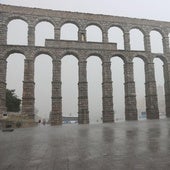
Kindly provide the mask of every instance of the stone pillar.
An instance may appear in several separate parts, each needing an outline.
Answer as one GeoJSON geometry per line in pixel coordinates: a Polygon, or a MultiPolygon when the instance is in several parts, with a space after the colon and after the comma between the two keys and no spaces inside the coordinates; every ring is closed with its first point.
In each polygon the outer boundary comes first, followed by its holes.
{"type": "Polygon", "coordinates": [[[128,62],[124,64],[124,71],[125,81],[124,85],[125,91],[125,119],[128,120],[137,120],[137,112],[136,99],[136,95],[135,86],[134,77],[133,62],[128,62]]]}
{"type": "Polygon", "coordinates": [[[105,62],[105,60],[102,65],[103,69],[102,71],[103,81],[102,85],[103,95],[103,122],[113,122],[114,120],[113,102],[112,90],[112,86],[111,69],[111,62],[109,61],[105,62]]]}
{"type": "Polygon", "coordinates": [[[60,40],[60,28],[54,28],[54,33],[55,35],[54,36],[55,40],[60,40]]]}
{"type": "Polygon", "coordinates": [[[28,46],[35,46],[35,27],[33,26],[29,26],[28,29],[28,46]]]}
{"type": "Polygon", "coordinates": [[[146,106],[147,118],[150,119],[158,119],[159,117],[158,101],[157,98],[157,91],[155,77],[154,67],[154,63],[145,63],[145,83],[146,99],[146,106]]]}
{"type": "Polygon", "coordinates": [[[6,45],[7,43],[7,25],[2,23],[2,22],[1,20],[0,27],[0,44],[2,45],[6,45]]]}
{"type": "Polygon", "coordinates": [[[86,30],[79,30],[78,33],[78,41],[82,42],[86,42],[86,30]]]}
{"type": "Polygon", "coordinates": [[[163,67],[164,71],[164,79],[165,83],[164,87],[165,91],[165,97],[166,111],[166,116],[169,117],[170,117],[170,63],[166,63],[166,65],[165,63],[163,67]]]}
{"type": "Polygon", "coordinates": [[[147,52],[151,52],[151,46],[150,41],[150,37],[149,33],[147,34],[145,34],[144,37],[144,43],[145,51],[147,52]]]}
{"type": "Polygon", "coordinates": [[[127,51],[131,50],[130,49],[130,37],[129,32],[124,32],[124,49],[127,51]]]}
{"type": "Polygon", "coordinates": [[[62,105],[61,88],[61,62],[58,58],[57,60],[53,60],[53,72],[52,89],[52,111],[50,115],[50,119],[51,125],[61,125],[62,123],[62,105]]]}
{"type": "Polygon", "coordinates": [[[165,38],[164,36],[162,40],[163,44],[163,50],[164,54],[170,53],[169,52],[169,37],[167,35],[165,38]]]}
{"type": "Polygon", "coordinates": [[[23,88],[22,105],[22,114],[27,115],[30,119],[34,119],[34,104],[35,100],[34,95],[34,89],[35,85],[34,80],[34,60],[32,59],[25,59],[24,74],[23,88]]]}
{"type": "Polygon", "coordinates": [[[103,31],[102,34],[102,39],[103,43],[108,43],[108,32],[106,31],[107,32],[103,31]]]}
{"type": "Polygon", "coordinates": [[[88,101],[88,92],[87,75],[86,66],[87,62],[85,61],[79,61],[79,81],[78,86],[79,90],[78,95],[78,123],[81,124],[88,124],[89,122],[89,118],[88,101]]]}
{"type": "Polygon", "coordinates": [[[0,59],[0,115],[4,113],[2,112],[6,112],[6,71],[7,63],[5,59],[0,59]]]}

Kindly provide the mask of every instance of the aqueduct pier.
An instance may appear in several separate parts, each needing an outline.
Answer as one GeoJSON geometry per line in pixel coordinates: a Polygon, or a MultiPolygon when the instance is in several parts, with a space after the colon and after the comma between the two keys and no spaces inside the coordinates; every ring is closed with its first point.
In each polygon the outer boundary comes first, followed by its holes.
{"type": "Polygon", "coordinates": [[[86,59],[91,55],[96,55],[100,57],[102,61],[102,73],[103,81],[102,85],[103,115],[103,122],[114,122],[114,117],[111,72],[110,67],[111,63],[110,59],[115,56],[119,56],[124,62],[124,73],[125,81],[124,85],[125,93],[125,120],[137,120],[137,115],[136,98],[134,77],[133,68],[133,60],[135,57],[139,57],[144,61],[145,67],[145,82],[146,110],[148,119],[159,119],[159,112],[155,76],[153,58],[160,58],[163,62],[164,77],[165,83],[164,87],[165,91],[166,116],[170,118],[170,53],[169,44],[170,22],[166,22],[113,16],[90,14],[71,12],[48,10],[4,5],[0,5],[0,115],[6,110],[6,79],[7,57],[13,53],[22,53],[25,57],[23,89],[22,106],[22,114],[27,114],[32,120],[34,116],[34,61],[37,55],[42,54],[47,54],[52,57],[53,63],[52,96],[52,101],[51,124],[55,125],[62,124],[62,107],[61,84],[61,60],[64,55],[72,55],[76,56],[78,60],[79,70],[78,97],[78,122],[81,124],[89,123],[88,94],[88,88],[86,68],[86,59]],[[20,19],[24,21],[28,24],[28,45],[11,45],[7,44],[7,30],[9,22],[16,19],[20,19]],[[50,23],[54,26],[54,39],[47,39],[44,47],[35,46],[35,26],[41,21],[46,21],[50,23]],[[135,51],[130,49],[130,38],[129,34],[130,30],[135,28],[139,29],[144,35],[144,51],[135,51]],[[60,40],[61,27],[67,23],[74,23],[78,28],[78,40],[75,41],[60,40]],[[124,50],[117,50],[117,43],[109,43],[108,38],[108,29],[114,26],[118,27],[123,31],[124,45],[124,50]],[[157,31],[162,35],[163,53],[161,54],[151,52],[150,33],[153,29],[157,31]],[[90,25],[96,25],[102,30],[102,42],[88,42],[86,39],[86,28],[90,25]]]}

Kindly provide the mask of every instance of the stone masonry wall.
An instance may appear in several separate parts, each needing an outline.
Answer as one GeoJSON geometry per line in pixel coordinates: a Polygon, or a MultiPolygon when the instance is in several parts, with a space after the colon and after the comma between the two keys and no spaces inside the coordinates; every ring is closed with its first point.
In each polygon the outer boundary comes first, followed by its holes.
{"type": "Polygon", "coordinates": [[[61,84],[61,60],[64,55],[69,54],[75,55],[79,61],[79,80],[78,87],[79,91],[78,102],[78,120],[80,124],[89,123],[88,96],[86,68],[86,59],[91,55],[96,55],[100,57],[102,61],[102,65],[103,69],[102,73],[103,77],[103,82],[102,86],[103,90],[103,122],[114,122],[114,117],[111,72],[110,67],[111,63],[110,59],[115,56],[118,56],[122,58],[124,62],[125,88],[125,116],[126,120],[137,120],[136,96],[133,69],[133,58],[138,57],[142,58],[145,64],[145,73],[146,101],[147,119],[155,119],[159,118],[159,112],[154,71],[154,66],[153,62],[154,58],[159,58],[164,62],[164,66],[166,110],[166,116],[170,118],[170,61],[169,40],[168,36],[170,32],[170,22],[166,22],[142,19],[136,19],[124,17],[90,14],[73,12],[59,11],[43,9],[32,8],[3,5],[0,4],[0,115],[6,110],[5,104],[6,98],[5,94],[6,84],[6,60],[9,55],[13,53],[22,53],[25,57],[25,63],[23,87],[22,109],[22,113],[28,115],[32,120],[34,117],[34,59],[40,54],[47,54],[51,56],[53,60],[52,100],[51,125],[57,125],[62,124],[62,107],[61,84]],[[25,21],[28,25],[28,46],[16,45],[7,45],[7,29],[8,23],[15,19],[20,19],[25,21]],[[55,39],[51,40],[47,40],[44,47],[35,46],[35,26],[42,21],[46,21],[51,23],[54,27],[55,39]],[[132,51],[130,48],[130,40],[129,31],[134,28],[140,29],[144,36],[144,51],[132,51]],[[60,40],[60,31],[63,24],[72,23],[78,27],[78,41],[67,41],[60,40]],[[116,43],[108,43],[108,29],[114,26],[118,26],[123,32],[124,38],[124,50],[118,50],[116,43]],[[151,53],[150,37],[150,33],[153,29],[157,31],[162,35],[163,54],[151,53]],[[102,42],[99,43],[86,41],[86,28],[90,25],[96,25],[102,30],[102,42]]]}

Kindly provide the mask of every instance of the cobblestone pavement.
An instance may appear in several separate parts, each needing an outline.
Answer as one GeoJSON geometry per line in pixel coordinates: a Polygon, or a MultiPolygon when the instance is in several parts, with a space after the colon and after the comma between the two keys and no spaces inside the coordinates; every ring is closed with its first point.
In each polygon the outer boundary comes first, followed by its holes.
{"type": "Polygon", "coordinates": [[[153,170],[170,170],[170,119],[166,119],[164,120],[158,120],[134,121],[120,123],[91,125],[65,125],[56,127],[46,126],[40,126],[35,128],[15,129],[14,132],[0,132],[0,170],[153,170]]]}

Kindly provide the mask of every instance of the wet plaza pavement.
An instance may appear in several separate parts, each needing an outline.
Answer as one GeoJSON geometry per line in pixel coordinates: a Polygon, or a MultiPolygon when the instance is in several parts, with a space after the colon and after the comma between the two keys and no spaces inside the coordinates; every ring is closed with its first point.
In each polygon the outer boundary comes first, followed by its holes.
{"type": "Polygon", "coordinates": [[[163,120],[157,120],[135,121],[107,124],[85,125],[65,125],[56,127],[46,126],[41,126],[33,128],[15,129],[14,132],[4,132],[0,131],[0,170],[170,170],[170,119],[165,119],[163,120]]]}

